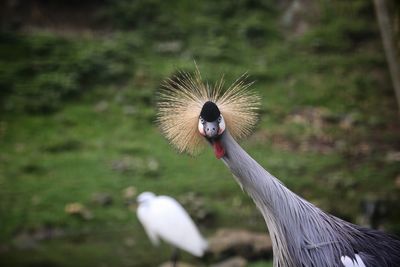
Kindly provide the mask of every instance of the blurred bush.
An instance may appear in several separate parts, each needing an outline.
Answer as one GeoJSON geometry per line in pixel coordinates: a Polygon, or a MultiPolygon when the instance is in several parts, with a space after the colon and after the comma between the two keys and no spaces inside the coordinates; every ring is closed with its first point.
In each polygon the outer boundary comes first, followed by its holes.
{"type": "Polygon", "coordinates": [[[1,97],[2,101],[1,105],[3,110],[39,112],[46,112],[56,110],[62,102],[104,83],[115,83],[127,78],[133,69],[133,58],[124,47],[124,42],[111,41],[97,42],[81,40],[67,39],[49,34],[37,34],[30,36],[7,34],[2,33],[0,37],[1,42],[0,77],[1,97]]]}
{"type": "MultiPolygon", "coordinates": [[[[360,44],[378,37],[376,25],[370,22],[370,17],[374,12],[372,3],[364,0],[340,1],[333,3],[302,3],[302,17],[295,13],[287,16],[291,2],[244,0],[232,2],[218,2],[203,1],[191,2],[180,0],[165,1],[153,0],[116,0],[90,0],[83,8],[78,1],[58,0],[51,4],[45,1],[39,1],[42,14],[51,15],[53,10],[67,9],[65,13],[83,12],[91,10],[85,25],[89,30],[102,28],[104,31],[89,37],[70,37],[54,32],[34,31],[30,33],[0,33],[0,110],[7,111],[47,112],[57,110],[63,102],[76,97],[89,90],[108,83],[117,86],[131,80],[132,76],[140,72],[140,66],[135,70],[135,64],[143,58],[155,54],[163,56],[182,56],[187,61],[192,58],[225,63],[243,64],[254,50],[265,51],[265,56],[258,57],[258,61],[248,64],[259,66],[260,79],[280,79],[289,77],[293,72],[303,70],[303,61],[296,70],[294,66],[298,61],[291,60],[297,51],[307,54],[321,54],[354,53],[360,49],[360,44]],[[283,21],[279,14],[283,10],[287,17],[292,17],[291,24],[307,24],[306,29],[294,34],[288,32],[291,25],[282,27],[283,21]],[[282,69],[275,61],[289,60],[291,65],[286,65],[282,69]],[[267,72],[263,67],[263,63],[268,65],[267,72]],[[312,24],[321,25],[315,28],[312,24]],[[349,24],[349,17],[353,18],[349,24]]],[[[152,77],[144,77],[153,84],[133,84],[124,94],[130,98],[142,98],[147,105],[154,91],[146,89],[155,87],[158,81],[152,77]],[[146,90],[132,90],[140,87],[146,90]]],[[[371,66],[384,65],[383,59],[376,63],[375,53],[371,53],[371,58],[354,58],[354,65],[371,66]]],[[[69,24],[76,30],[83,25],[76,24],[67,17],[60,19],[59,24],[69,24]]],[[[324,67],[320,62],[318,71],[332,68],[333,62],[327,62],[324,67]]],[[[55,14],[47,23],[51,24],[55,14]]],[[[22,1],[18,1],[22,11],[22,1]]]]}
{"type": "Polygon", "coordinates": [[[102,10],[98,12],[97,18],[99,22],[111,25],[115,28],[121,30],[133,30],[140,31],[145,30],[145,35],[156,40],[165,40],[182,39],[187,40],[195,35],[206,40],[210,37],[227,36],[233,36],[243,34],[250,39],[254,38],[265,37],[269,34],[275,35],[276,31],[276,4],[272,1],[265,1],[243,0],[231,2],[217,1],[211,4],[207,1],[198,1],[194,2],[178,0],[166,1],[152,0],[148,1],[144,0],[133,1],[127,0],[122,0],[116,1],[108,0],[102,10]]]}

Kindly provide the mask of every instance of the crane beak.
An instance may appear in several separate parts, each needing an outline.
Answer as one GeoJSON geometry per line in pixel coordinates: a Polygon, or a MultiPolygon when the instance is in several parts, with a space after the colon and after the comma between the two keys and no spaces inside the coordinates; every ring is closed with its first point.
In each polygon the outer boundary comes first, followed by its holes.
{"type": "Polygon", "coordinates": [[[219,125],[217,121],[213,121],[215,122],[205,122],[203,126],[203,131],[206,137],[211,139],[217,137],[219,133],[219,125]]]}
{"type": "Polygon", "coordinates": [[[223,129],[220,129],[218,120],[213,122],[205,122],[203,125],[203,130],[202,128],[205,137],[206,137],[213,147],[215,156],[218,159],[222,158],[225,154],[225,151],[221,143],[220,136],[223,132],[223,129]]]}

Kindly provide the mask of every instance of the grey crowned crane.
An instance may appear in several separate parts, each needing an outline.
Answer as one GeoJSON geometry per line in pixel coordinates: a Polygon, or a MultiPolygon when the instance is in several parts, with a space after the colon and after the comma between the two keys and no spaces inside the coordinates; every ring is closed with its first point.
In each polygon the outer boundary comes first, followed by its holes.
{"type": "Polygon", "coordinates": [[[328,214],[291,191],[255,161],[236,141],[250,134],[257,120],[256,112],[259,106],[259,97],[248,89],[250,85],[241,78],[237,80],[226,90],[222,90],[224,80],[218,81],[213,88],[202,81],[198,69],[194,75],[183,73],[165,81],[159,95],[158,106],[158,122],[162,132],[170,142],[181,152],[196,154],[204,143],[208,143],[213,147],[215,156],[223,161],[243,190],[249,194],[264,217],[273,245],[274,267],[400,267],[400,239],[383,232],[366,228],[350,223],[328,214]]]}

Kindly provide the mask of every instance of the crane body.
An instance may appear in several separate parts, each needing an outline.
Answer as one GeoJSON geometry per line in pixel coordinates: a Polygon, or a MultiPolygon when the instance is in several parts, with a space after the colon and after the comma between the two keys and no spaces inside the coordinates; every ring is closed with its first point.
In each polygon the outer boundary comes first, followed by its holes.
{"type": "Polygon", "coordinates": [[[362,227],[345,221],[326,213],[314,205],[292,192],[277,179],[256,162],[247,152],[243,150],[236,140],[244,137],[250,133],[256,122],[256,111],[259,105],[259,97],[248,90],[249,84],[242,78],[237,79],[224,93],[222,89],[223,80],[216,83],[213,88],[203,82],[197,69],[194,76],[184,73],[167,81],[164,85],[164,90],[160,94],[158,120],[161,130],[169,141],[181,152],[196,154],[204,140],[213,147],[215,156],[226,164],[243,190],[247,192],[263,215],[272,240],[274,259],[274,267],[400,267],[400,239],[383,232],[362,227]]]}
{"type": "Polygon", "coordinates": [[[274,259],[274,266],[285,266],[289,267],[304,266],[351,267],[400,266],[400,241],[383,232],[361,227],[347,222],[326,213],[297,195],[284,186],[281,182],[262,167],[243,150],[226,130],[219,139],[225,150],[225,155],[221,158],[231,171],[239,184],[252,198],[265,219],[273,243],[274,259]],[[359,265],[350,265],[354,263],[359,265]]]}

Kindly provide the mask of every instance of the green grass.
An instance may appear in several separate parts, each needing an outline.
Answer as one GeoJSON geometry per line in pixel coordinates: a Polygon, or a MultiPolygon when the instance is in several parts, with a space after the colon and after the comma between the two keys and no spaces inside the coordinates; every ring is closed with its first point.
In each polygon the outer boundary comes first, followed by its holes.
{"type": "MultiPolygon", "coordinates": [[[[179,52],[160,52],[156,46],[167,38],[153,26],[165,20],[166,13],[155,13],[155,23],[146,28],[143,17],[136,20],[143,29],[135,31],[115,31],[110,38],[98,36],[86,37],[62,37],[49,33],[1,35],[9,42],[1,44],[0,68],[8,71],[2,74],[0,84],[9,89],[0,93],[3,98],[0,123],[0,262],[5,266],[155,266],[167,260],[171,251],[170,247],[152,248],[131,207],[126,205],[122,192],[127,186],[134,186],[139,192],[148,190],[182,199],[192,191],[204,199],[205,210],[213,215],[208,222],[200,225],[202,232],[208,237],[221,227],[238,227],[258,231],[266,231],[263,219],[251,201],[235,182],[223,164],[216,159],[209,148],[196,158],[178,154],[161,135],[155,124],[155,94],[161,81],[180,69],[194,71],[194,58],[205,79],[214,84],[223,73],[228,84],[246,71],[255,82],[252,87],[262,98],[260,121],[253,136],[241,143],[258,162],[280,179],[292,190],[326,210],[356,223],[361,212],[360,204],[366,199],[381,199],[389,209],[400,200],[394,181],[400,170],[398,162],[386,161],[387,152],[399,149],[399,126],[397,109],[375,23],[357,10],[371,8],[366,4],[350,5],[350,13],[343,2],[330,5],[317,25],[301,38],[286,40],[277,20],[279,12],[268,5],[258,11],[240,6],[230,10],[237,15],[225,21],[223,4],[214,8],[202,3],[195,9],[184,5],[179,8],[193,12],[176,19],[177,29],[170,25],[171,39],[181,41],[183,46],[179,52]],[[51,240],[38,241],[29,249],[29,242],[21,240],[22,233],[36,233],[45,227],[64,231],[62,236],[51,240]],[[65,205],[79,201],[91,211],[94,218],[87,220],[65,213],[65,205]],[[113,204],[104,207],[92,202],[92,195],[102,191],[112,196],[113,204]],[[343,123],[349,118],[353,121],[347,128],[343,123]],[[150,167],[149,162],[156,162],[157,168],[150,167]],[[364,35],[362,42],[355,41],[364,35]]],[[[393,212],[385,214],[382,224],[388,231],[400,233],[400,215],[394,207],[393,212]]],[[[121,15],[114,23],[123,29],[129,24],[123,12],[143,8],[133,5],[125,10],[122,5],[109,10],[121,15]]],[[[203,266],[203,262],[184,253],[184,260],[203,266]]],[[[273,266],[265,262],[255,262],[248,266],[273,266]]]]}

